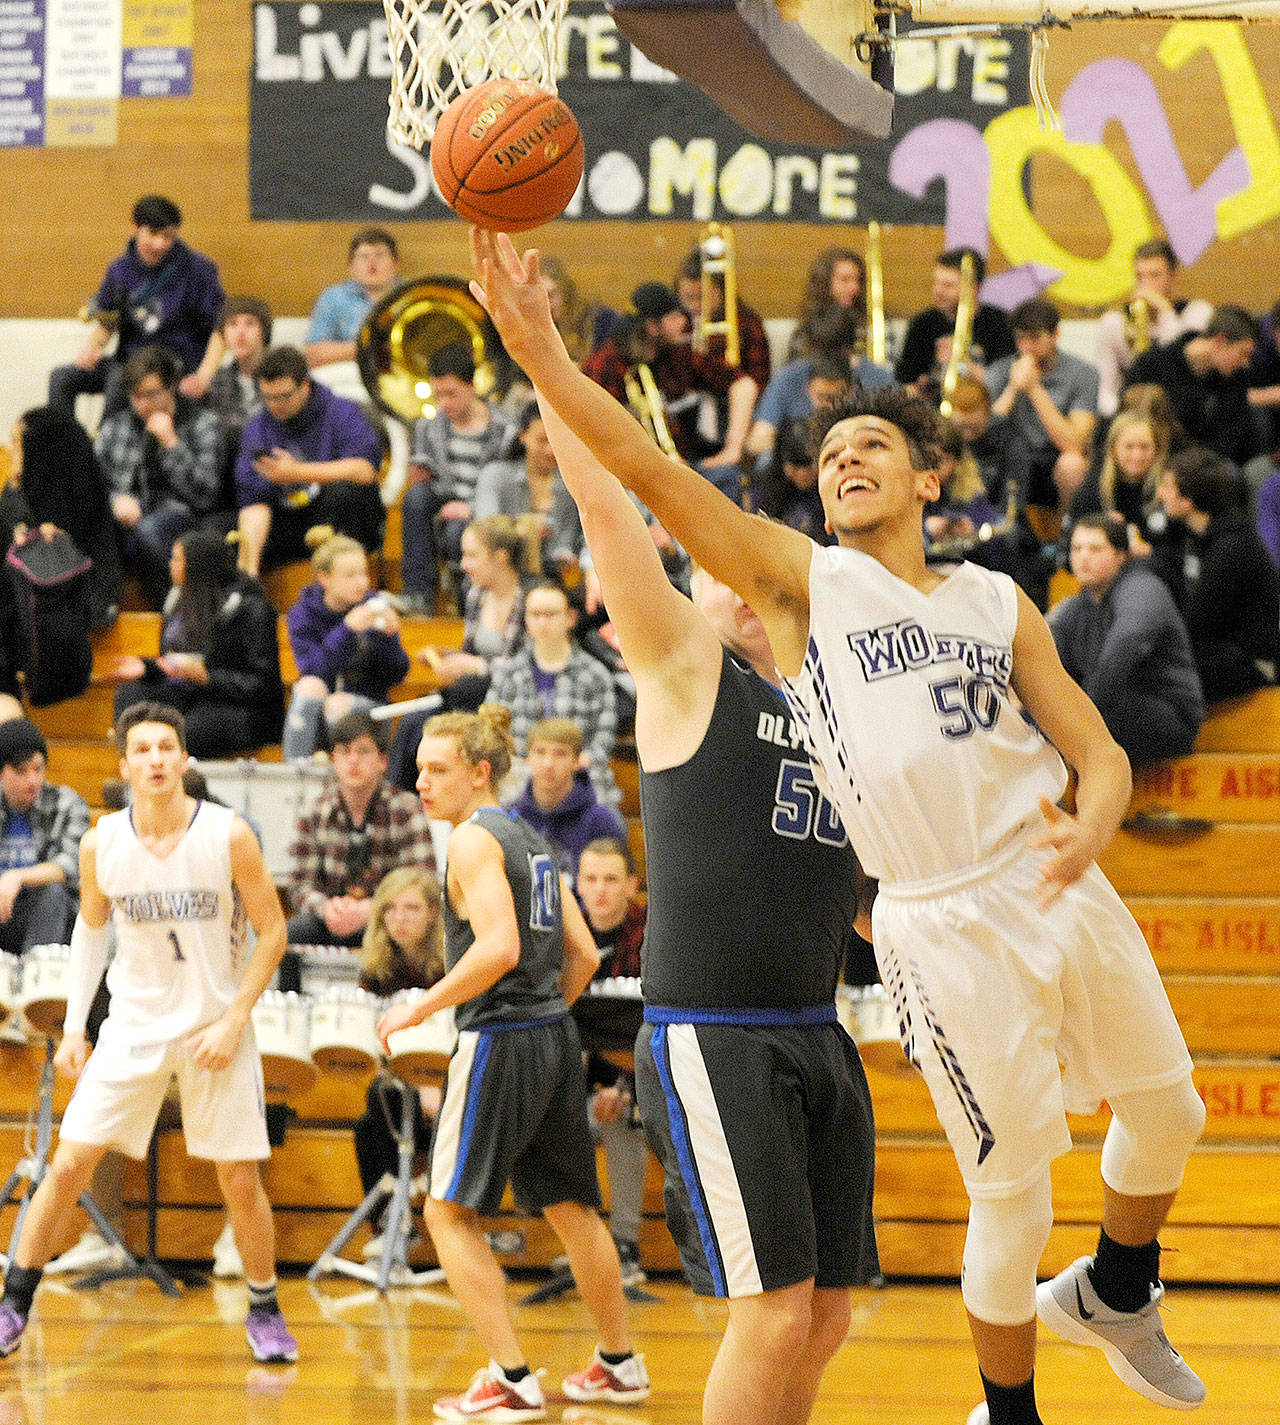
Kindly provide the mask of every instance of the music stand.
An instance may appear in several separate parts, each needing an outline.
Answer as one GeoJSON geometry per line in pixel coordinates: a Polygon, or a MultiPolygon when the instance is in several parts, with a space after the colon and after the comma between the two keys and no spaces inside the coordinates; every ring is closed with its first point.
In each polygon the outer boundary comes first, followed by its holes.
{"type": "MultiPolygon", "coordinates": [[[[52,1141],[52,1113],[56,1074],[54,1065],[55,1045],[52,1037],[45,1036],[45,1056],[38,1092],[37,1127],[35,1150],[18,1161],[0,1193],[0,1207],[9,1205],[18,1182],[26,1180],[7,1253],[0,1256],[4,1269],[8,1269],[17,1247],[31,1198],[46,1174],[52,1141]]],[[[119,1235],[103,1214],[87,1188],[78,1199],[78,1204],[85,1210],[104,1239],[121,1253],[125,1264],[131,1264],[135,1271],[140,1267],[119,1235]]]]}
{"type": "MultiPolygon", "coordinates": [[[[158,1176],[158,1130],[153,1130],[148,1147],[146,1163],[147,1183],[147,1255],[139,1261],[124,1248],[124,1260],[117,1265],[105,1266],[88,1273],[71,1283],[76,1290],[91,1290],[113,1281],[146,1279],[152,1281],[166,1296],[179,1297],[182,1293],[179,1283],[157,1258],[158,1176]]],[[[206,1282],[202,1273],[184,1274],[182,1285],[202,1285],[206,1282]]],[[[115,1233],[111,1232],[111,1238],[120,1241],[115,1233]]]]}
{"type": "Polygon", "coordinates": [[[308,1272],[307,1279],[314,1282],[327,1273],[343,1275],[374,1285],[380,1293],[390,1287],[437,1285],[445,1280],[445,1273],[439,1268],[415,1270],[408,1265],[409,1208],[415,1146],[413,1134],[416,1087],[388,1070],[384,1072],[384,1082],[398,1088],[401,1098],[400,1128],[393,1131],[398,1151],[397,1175],[393,1180],[386,1174],[368,1192],[308,1272]],[[361,1225],[371,1218],[388,1193],[388,1184],[391,1194],[383,1237],[383,1248],[378,1265],[354,1262],[339,1255],[361,1225]]]}

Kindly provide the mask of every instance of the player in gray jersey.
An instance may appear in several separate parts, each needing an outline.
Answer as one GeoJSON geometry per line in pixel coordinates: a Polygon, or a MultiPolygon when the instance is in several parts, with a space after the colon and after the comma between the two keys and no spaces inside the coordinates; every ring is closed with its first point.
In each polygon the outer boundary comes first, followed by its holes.
{"type": "Polygon", "coordinates": [[[638,1098],[646,1130],[667,1172],[667,1218],[694,1289],[728,1300],[728,1326],[705,1385],[704,1425],[800,1425],[810,1414],[823,1372],[849,1327],[851,1287],[877,1271],[871,1208],[873,1133],[869,1095],[856,1048],[834,1020],[834,990],[857,900],[857,863],[838,820],[818,793],[780,690],[760,620],[728,587],[701,573],[695,577],[696,606],[671,587],[640,513],[618,483],[548,409],[548,427],[563,477],[577,502],[607,607],[637,689],[636,734],[647,850],[649,902],[643,968],[646,1022],[635,1045],[638,1098]]]}
{"type": "Polygon", "coordinates": [[[247,1337],[256,1360],[274,1362],[296,1361],[299,1347],[282,1318],[276,1298],[273,1221],[258,1164],[269,1155],[261,1067],[249,1017],[253,1005],[274,975],[285,946],[285,923],[277,894],[249,826],[227,809],[187,797],[182,778],[187,762],[182,714],[160,704],[138,703],[117,720],[122,775],[132,791],[131,807],[104,817],[81,840],[81,908],[72,937],[70,993],[56,1067],[79,1081],[63,1118],[57,1152],[34,1197],[8,1271],[0,1311],[0,1356],[17,1348],[44,1265],[108,1147],[140,1159],[145,1154],[167,1086],[176,1076],[188,1151],[214,1163],[250,1288],[247,1337]],[[107,916],[113,917],[117,950],[107,978],[112,1003],[92,1055],[84,1032],[88,1010],[107,961],[107,916]],[[257,930],[257,944],[246,964],[247,924],[257,930]]]}
{"type": "Polygon", "coordinates": [[[1044,619],[1007,577],[967,566],[928,568],[922,545],[922,510],[939,493],[937,412],[899,390],[858,396],[823,421],[818,485],[837,548],[825,551],[796,531],[745,514],[685,467],[655,451],[629,417],[569,362],[550,319],[534,253],[523,262],[507,237],[472,231],[476,283],[509,351],[561,418],[699,560],[757,608],[824,783],[868,871],[881,879],[874,915],[876,954],[965,1180],[971,1203],[962,1284],[986,1394],[970,1425],[1035,1425],[1034,1365],[1036,1314],[1071,1339],[1100,1346],[1122,1379],[1150,1399],[1182,1409],[1201,1403],[1205,1387],[1169,1344],[1161,1328],[1158,1237],[1204,1119],[1188,1056],[1142,935],[1094,863],[1129,804],[1130,769],[1094,707],[1063,670],[1044,619]],[[1102,1155],[1104,1214],[1098,1249],[1036,1291],[1034,1274],[1053,1222],[1049,1161],[1071,1145],[1064,1113],[1105,1099],[1114,1113],[1102,1155]],[[1056,805],[1064,779],[1059,750],[1079,777],[1075,811],[1056,805]]]}
{"type": "Polygon", "coordinates": [[[541,1212],[564,1244],[577,1285],[599,1328],[599,1345],[588,1368],[563,1380],[570,1400],[636,1404],[650,1394],[643,1358],[631,1350],[617,1249],[602,1220],[580,1042],[569,1009],[600,964],[593,938],[548,845],[525,823],[501,810],[496,790],[511,764],[510,712],[496,703],[476,714],[448,713],[426,723],[418,755],[418,789],[429,816],[451,822],[445,895],[447,973],[415,1004],[392,1007],[378,1025],[384,1045],[389,1035],[448,1006],[457,1006],[458,1043],[449,1066],[432,1144],[425,1218],[449,1282],[491,1357],[462,1395],[436,1401],[435,1416],[445,1420],[535,1421],[547,1414],[540,1382],[530,1370],[507,1305],[505,1278],[480,1226],[479,1216],[497,1213],[508,1181],[523,1209],[541,1212]]]}

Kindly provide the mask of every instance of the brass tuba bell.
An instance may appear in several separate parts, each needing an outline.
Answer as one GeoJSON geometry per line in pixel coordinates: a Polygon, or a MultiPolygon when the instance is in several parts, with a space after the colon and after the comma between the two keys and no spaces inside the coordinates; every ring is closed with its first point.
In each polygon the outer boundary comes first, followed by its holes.
{"type": "Polygon", "coordinates": [[[356,362],[363,382],[375,404],[388,414],[410,423],[434,413],[428,364],[435,351],[459,340],[470,347],[476,367],[475,388],[481,396],[493,389],[499,365],[508,359],[492,322],[463,279],[443,274],[408,281],[384,296],[370,311],[357,337],[356,362]]]}

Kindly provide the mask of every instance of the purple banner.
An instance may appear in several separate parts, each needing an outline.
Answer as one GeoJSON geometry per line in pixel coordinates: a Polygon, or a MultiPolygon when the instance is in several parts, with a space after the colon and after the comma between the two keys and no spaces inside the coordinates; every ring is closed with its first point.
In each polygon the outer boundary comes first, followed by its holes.
{"type": "Polygon", "coordinates": [[[122,93],[123,97],[178,97],[191,95],[193,86],[193,50],[187,47],[127,47],[123,50],[122,93]]]}
{"type": "Polygon", "coordinates": [[[0,0],[0,147],[41,147],[44,141],[45,86],[45,0],[0,0]]]}

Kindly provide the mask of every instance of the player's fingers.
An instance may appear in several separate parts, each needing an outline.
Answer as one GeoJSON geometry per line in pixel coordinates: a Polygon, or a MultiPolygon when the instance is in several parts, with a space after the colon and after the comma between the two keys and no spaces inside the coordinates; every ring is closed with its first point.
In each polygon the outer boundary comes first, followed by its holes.
{"type": "Polygon", "coordinates": [[[523,258],[524,277],[532,284],[538,283],[540,271],[540,251],[536,248],[530,248],[525,251],[523,258]]]}
{"type": "Polygon", "coordinates": [[[1066,814],[1046,796],[1041,795],[1038,800],[1040,811],[1046,822],[1052,825],[1064,819],[1066,814]]]}

